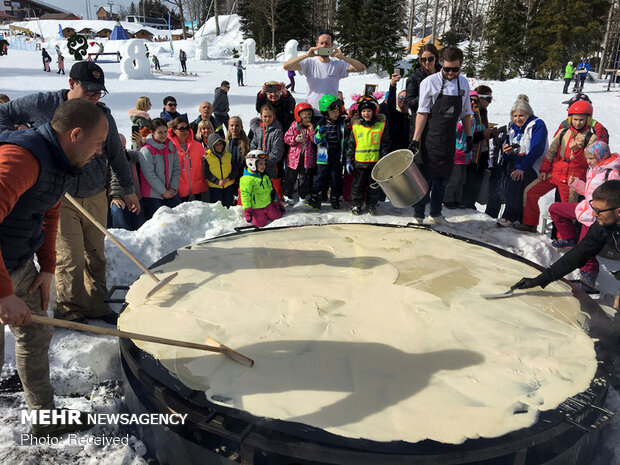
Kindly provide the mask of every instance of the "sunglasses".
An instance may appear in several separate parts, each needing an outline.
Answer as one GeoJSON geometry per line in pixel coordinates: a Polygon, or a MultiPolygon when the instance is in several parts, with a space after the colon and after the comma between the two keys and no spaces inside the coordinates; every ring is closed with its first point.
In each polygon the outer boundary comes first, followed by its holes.
{"type": "Polygon", "coordinates": [[[592,205],[592,200],[588,201],[588,202],[593,211],[597,216],[601,214],[602,213],[614,210],[620,207],[613,207],[605,209],[599,210],[601,209],[598,209],[592,205]]]}
{"type": "Polygon", "coordinates": [[[167,106],[171,106],[176,107],[177,105],[177,103],[167,103],[167,106]]]}
{"type": "Polygon", "coordinates": [[[182,127],[177,127],[174,129],[181,131],[189,131],[190,128],[188,126],[184,126],[182,127]]]}
{"type": "Polygon", "coordinates": [[[431,63],[435,61],[435,57],[433,56],[429,56],[431,57],[421,57],[419,60],[419,61],[424,63],[426,62],[431,63]]]}
{"type": "Polygon", "coordinates": [[[398,99],[399,100],[406,100],[406,96],[401,96],[397,97],[398,99]]]}
{"type": "Polygon", "coordinates": [[[470,99],[471,103],[475,103],[475,104],[479,103],[479,99],[475,98],[472,98],[470,99]]]}
{"type": "Polygon", "coordinates": [[[107,91],[103,90],[89,91],[85,89],[80,81],[76,81],[77,84],[84,88],[84,90],[85,94],[89,97],[94,97],[98,96],[101,98],[107,95],[107,91]]]}
{"type": "Polygon", "coordinates": [[[441,68],[447,73],[455,73],[459,72],[461,68],[459,67],[445,67],[441,68]]]}
{"type": "Polygon", "coordinates": [[[493,97],[488,95],[480,95],[480,99],[486,100],[489,103],[491,103],[493,99],[493,97]]]}

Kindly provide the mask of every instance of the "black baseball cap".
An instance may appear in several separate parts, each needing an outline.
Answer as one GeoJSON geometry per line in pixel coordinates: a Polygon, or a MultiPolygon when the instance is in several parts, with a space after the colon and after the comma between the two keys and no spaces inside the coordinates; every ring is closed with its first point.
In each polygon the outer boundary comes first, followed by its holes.
{"type": "Polygon", "coordinates": [[[80,85],[87,91],[98,91],[103,90],[107,92],[104,83],[105,83],[104,72],[97,64],[89,61],[80,61],[73,65],[70,72],[70,78],[80,82],[80,85]]]}
{"type": "Polygon", "coordinates": [[[589,102],[587,103],[592,103],[588,96],[586,94],[582,93],[578,93],[573,96],[573,97],[566,101],[562,102],[564,104],[571,105],[576,102],[582,100],[589,102]]]}

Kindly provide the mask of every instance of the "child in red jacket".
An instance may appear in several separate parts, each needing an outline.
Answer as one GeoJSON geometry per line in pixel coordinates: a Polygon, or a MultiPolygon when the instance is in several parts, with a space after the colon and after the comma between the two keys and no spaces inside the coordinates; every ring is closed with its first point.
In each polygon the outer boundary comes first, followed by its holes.
{"type": "Polygon", "coordinates": [[[554,138],[540,168],[538,178],[526,187],[524,194],[525,202],[522,222],[514,225],[516,229],[529,232],[536,232],[540,214],[538,200],[544,195],[555,188],[557,188],[562,202],[568,202],[575,196],[570,193],[569,181],[572,176],[585,181],[588,166],[583,150],[598,139],[591,129],[590,122],[592,117],[593,109],[591,104],[582,100],[571,105],[568,111],[570,128],[562,131],[554,138]]]}

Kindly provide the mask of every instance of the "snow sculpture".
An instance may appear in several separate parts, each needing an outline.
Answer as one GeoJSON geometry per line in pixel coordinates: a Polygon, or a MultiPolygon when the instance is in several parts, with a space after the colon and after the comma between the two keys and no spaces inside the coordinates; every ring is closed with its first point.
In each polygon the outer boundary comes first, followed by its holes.
{"type": "Polygon", "coordinates": [[[196,41],[196,59],[201,60],[206,60],[209,58],[208,55],[208,40],[206,36],[200,36],[196,41]]]}
{"type": "Polygon", "coordinates": [[[256,43],[254,39],[247,39],[243,42],[242,49],[242,59],[244,64],[251,64],[255,63],[255,53],[256,43]]]}
{"type": "Polygon", "coordinates": [[[127,42],[125,52],[120,64],[121,72],[119,79],[121,80],[149,78],[151,76],[150,67],[150,62],[145,55],[143,41],[139,39],[132,39],[127,42]]]}
{"type": "Polygon", "coordinates": [[[285,45],[284,50],[284,55],[283,60],[286,61],[291,60],[289,59],[297,58],[298,54],[298,46],[299,44],[297,40],[292,39],[288,41],[285,45]]]}

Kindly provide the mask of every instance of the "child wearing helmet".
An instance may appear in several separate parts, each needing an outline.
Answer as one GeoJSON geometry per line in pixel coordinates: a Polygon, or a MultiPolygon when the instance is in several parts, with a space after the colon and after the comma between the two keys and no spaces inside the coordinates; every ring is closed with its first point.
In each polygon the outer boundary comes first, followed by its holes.
{"type": "Polygon", "coordinates": [[[266,103],[260,110],[260,123],[257,127],[253,127],[253,136],[249,146],[251,150],[259,149],[266,153],[269,157],[266,170],[278,195],[278,199],[282,197],[282,174],[281,162],[284,156],[285,145],[284,142],[282,124],[277,120],[276,111],[273,105],[266,103]]]}
{"type": "Polygon", "coordinates": [[[311,105],[305,101],[296,105],[294,112],[295,121],[291,125],[284,137],[285,143],[290,146],[287,158],[287,162],[286,177],[284,185],[284,201],[289,204],[293,204],[293,191],[296,180],[298,182],[298,192],[300,201],[307,201],[306,197],[310,195],[314,174],[316,170],[316,147],[314,141],[315,134],[312,122],[314,112],[311,105]]]}
{"type": "Polygon", "coordinates": [[[581,99],[570,106],[568,112],[570,129],[565,129],[555,136],[540,167],[538,179],[535,180],[526,187],[524,194],[525,201],[522,222],[514,225],[516,229],[528,232],[536,232],[540,214],[538,200],[544,195],[557,187],[562,202],[576,201],[576,194],[572,192],[569,183],[572,176],[584,181],[588,166],[584,153],[584,149],[598,140],[590,125],[593,111],[591,103],[581,99]]]}
{"type": "Polygon", "coordinates": [[[315,132],[315,141],[317,148],[317,172],[312,185],[311,197],[307,205],[316,210],[320,210],[322,197],[326,193],[331,183],[330,202],[333,209],[340,209],[340,197],[343,191],[343,179],[342,164],[345,148],[345,130],[346,126],[342,110],[344,103],[333,94],[325,94],[319,101],[319,109],[323,115],[317,124],[315,132]]]}
{"type": "Polygon", "coordinates": [[[246,167],[243,175],[240,180],[240,193],[244,210],[244,214],[246,221],[251,223],[260,229],[272,221],[281,218],[284,211],[284,207],[280,202],[270,179],[266,171],[267,163],[269,156],[261,150],[254,149],[250,151],[246,156],[245,161],[246,167]]]}
{"type": "MultiPolygon", "coordinates": [[[[608,131],[600,122],[593,118],[592,117],[590,124],[594,133],[596,134],[598,140],[609,144],[609,136],[608,131]]],[[[581,100],[584,100],[591,104],[593,104],[587,94],[582,93],[578,93],[573,96],[568,100],[561,102],[569,107],[574,103],[581,100]]],[[[561,130],[571,128],[567,117],[559,126],[554,135],[554,138],[561,130]]]]}
{"type": "MultiPolygon", "coordinates": [[[[580,202],[554,202],[548,210],[561,238],[551,241],[554,247],[563,248],[574,247],[577,243],[581,242],[591,225],[596,221],[596,217],[589,203],[592,199],[592,195],[595,189],[608,180],[620,180],[620,156],[616,154],[611,154],[608,146],[605,142],[597,141],[586,148],[585,157],[589,167],[587,173],[585,181],[573,176],[569,180],[569,185],[576,193],[586,198],[580,202]],[[581,223],[581,230],[578,237],[574,223],[575,219],[581,223]]],[[[581,280],[592,287],[594,287],[599,270],[599,263],[593,255],[580,270],[581,280]]]]}
{"type": "Polygon", "coordinates": [[[359,115],[352,119],[352,127],[347,150],[346,170],[354,175],[351,195],[352,209],[352,215],[361,215],[364,196],[366,192],[366,203],[369,214],[375,215],[380,195],[380,189],[373,186],[371,171],[382,156],[387,152],[388,140],[385,130],[386,124],[385,114],[378,114],[379,104],[373,96],[361,96],[357,101],[359,115]]]}

